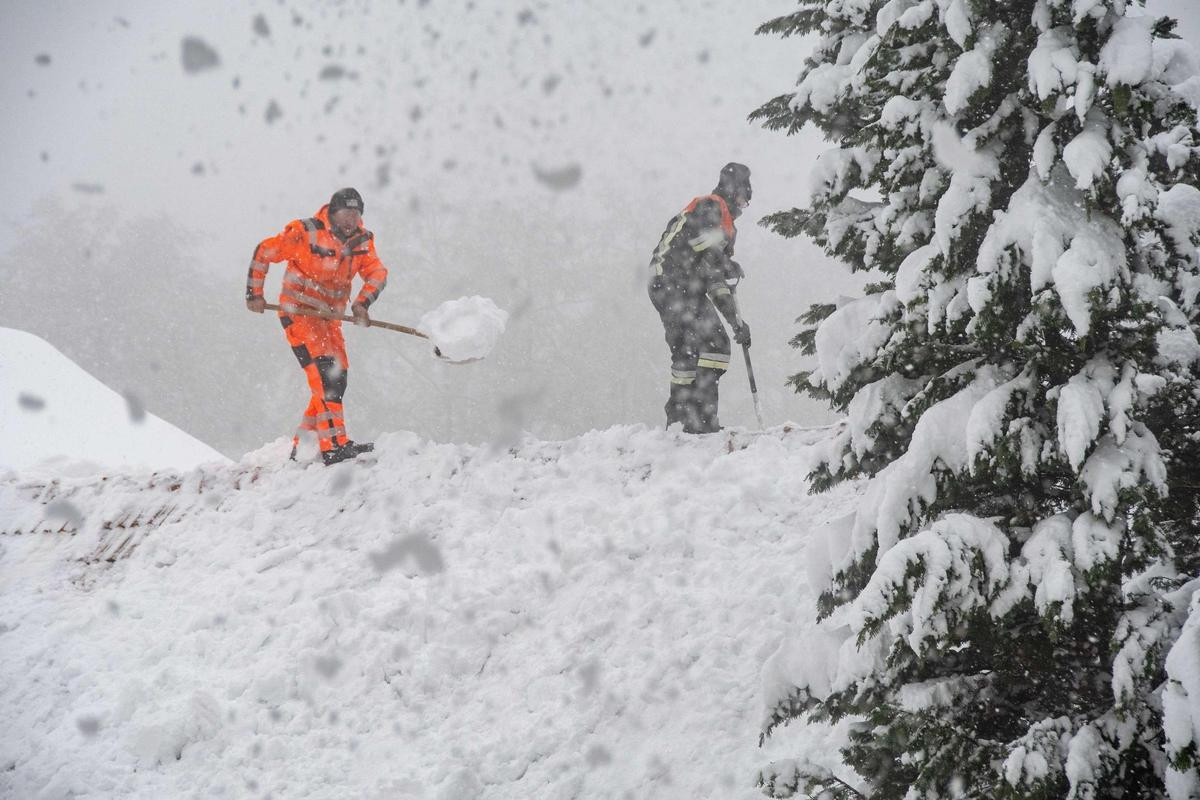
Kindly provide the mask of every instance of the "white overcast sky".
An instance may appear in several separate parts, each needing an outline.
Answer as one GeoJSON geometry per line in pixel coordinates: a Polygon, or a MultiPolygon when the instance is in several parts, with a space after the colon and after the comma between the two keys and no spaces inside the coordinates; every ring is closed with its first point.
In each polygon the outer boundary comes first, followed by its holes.
{"type": "MultiPolygon", "coordinates": [[[[711,175],[725,160],[743,160],[756,170],[755,214],[796,203],[811,158],[821,147],[812,136],[803,145],[745,123],[745,115],[759,103],[789,88],[803,56],[803,44],[752,35],[756,24],[795,7],[789,0],[606,0],[513,3],[507,0],[402,0],[398,2],[186,2],[158,0],[7,2],[0,51],[0,180],[7,198],[0,220],[18,223],[39,197],[57,193],[81,202],[105,201],[131,213],[160,209],[203,230],[219,224],[244,241],[311,210],[338,185],[360,186],[373,210],[405,208],[413,195],[458,210],[482,194],[510,197],[514,204],[578,203],[582,213],[597,198],[623,197],[657,217],[712,182],[711,175]],[[182,66],[182,40],[191,35],[213,46],[221,61],[215,68],[189,75],[182,66]],[[578,163],[584,176],[575,191],[557,194],[534,179],[533,164],[550,170],[578,163]],[[321,69],[338,66],[354,76],[322,81],[321,69]],[[265,115],[273,100],[283,115],[269,125],[265,115]],[[261,14],[270,35],[255,32],[254,20],[261,14]],[[391,181],[380,187],[381,169],[391,181]]],[[[1192,0],[1158,0],[1149,9],[1181,16],[1185,35],[1200,39],[1200,17],[1192,0]]],[[[5,225],[0,244],[17,232],[5,225]]]]}
{"type": "Polygon", "coordinates": [[[767,0],[740,2],[514,2],[455,0],[392,2],[195,3],[150,1],[7,3],[3,49],[0,185],[16,187],[0,216],[17,224],[40,195],[61,194],[81,202],[109,202],[131,213],[160,209],[202,229],[230,225],[249,248],[267,230],[312,211],[336,187],[352,183],[364,192],[370,210],[406,208],[412,196],[458,209],[484,195],[511,197],[514,205],[567,202],[594,209],[595,198],[624,198],[659,217],[710,185],[725,160],[745,160],[759,177],[756,210],[794,204],[811,152],[744,121],[754,106],[789,88],[804,56],[802,44],[752,35],[756,24],[792,8],[792,3],[767,0]],[[221,62],[213,69],[188,74],[181,61],[182,40],[198,36],[216,51],[221,62]],[[575,191],[557,193],[536,179],[532,166],[553,171],[576,163],[583,171],[575,191]],[[327,68],[342,68],[348,76],[333,80],[318,77],[327,68]],[[272,100],[282,113],[271,125],[265,119],[272,100]],[[258,14],[268,25],[267,37],[253,29],[258,14]],[[380,186],[382,168],[391,180],[380,186]]]}

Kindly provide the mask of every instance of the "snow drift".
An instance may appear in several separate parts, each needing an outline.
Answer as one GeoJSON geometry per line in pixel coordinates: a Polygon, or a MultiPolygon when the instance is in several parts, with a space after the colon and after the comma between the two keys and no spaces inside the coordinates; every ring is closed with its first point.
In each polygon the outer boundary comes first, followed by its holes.
{"type": "Polygon", "coordinates": [[[140,399],[132,394],[122,395],[100,382],[39,337],[14,329],[0,328],[0,470],[7,468],[27,471],[36,464],[51,472],[95,470],[99,464],[112,467],[189,468],[208,462],[226,462],[223,455],[145,410],[140,399]]]}
{"type": "Polygon", "coordinates": [[[806,530],[847,513],[853,487],[810,498],[804,486],[818,432],[778,428],[759,435],[738,432],[695,438],[634,426],[598,431],[565,442],[524,441],[509,449],[431,443],[406,432],[380,437],[376,459],[325,468],[288,462],[282,440],[232,465],[149,474],[113,473],[101,479],[0,477],[0,706],[0,795],[15,797],[268,796],[294,798],[753,798],[755,771],[772,758],[803,754],[837,768],[838,751],[815,730],[776,736],[759,750],[759,671],[786,631],[808,627],[812,612],[802,564],[806,530]]]}

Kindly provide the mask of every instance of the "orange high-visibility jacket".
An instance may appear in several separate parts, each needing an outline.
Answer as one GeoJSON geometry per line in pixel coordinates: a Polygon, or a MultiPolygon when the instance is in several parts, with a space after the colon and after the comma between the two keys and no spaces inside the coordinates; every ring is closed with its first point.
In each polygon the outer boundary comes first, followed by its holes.
{"type": "Polygon", "coordinates": [[[292,221],[280,234],[262,241],[256,249],[247,275],[246,299],[261,298],[269,264],[284,261],[288,262],[279,299],[282,314],[303,309],[317,310],[340,315],[344,312],[350,295],[352,278],[357,274],[364,283],[354,302],[369,308],[386,284],[387,270],[377,257],[372,232],[360,227],[356,234],[344,242],[332,235],[327,204],[312,218],[292,221]]]}

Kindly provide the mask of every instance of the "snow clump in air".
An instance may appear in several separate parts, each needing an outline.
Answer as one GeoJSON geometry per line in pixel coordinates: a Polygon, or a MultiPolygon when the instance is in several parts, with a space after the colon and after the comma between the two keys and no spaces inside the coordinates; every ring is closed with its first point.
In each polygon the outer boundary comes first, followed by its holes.
{"type": "Polygon", "coordinates": [[[454,361],[484,358],[490,353],[504,331],[508,320],[508,314],[490,299],[478,296],[471,296],[445,302],[436,309],[423,316],[419,323],[420,329],[426,333],[445,358],[454,361]]]}
{"type": "Polygon", "coordinates": [[[543,169],[536,164],[532,165],[535,178],[541,183],[555,191],[562,191],[571,189],[578,185],[582,176],[582,167],[577,163],[570,163],[561,167],[543,169]]]}
{"type": "Polygon", "coordinates": [[[204,40],[194,36],[187,36],[182,39],[181,46],[181,60],[185,72],[193,74],[216,68],[220,63],[220,58],[216,50],[204,40]]]}

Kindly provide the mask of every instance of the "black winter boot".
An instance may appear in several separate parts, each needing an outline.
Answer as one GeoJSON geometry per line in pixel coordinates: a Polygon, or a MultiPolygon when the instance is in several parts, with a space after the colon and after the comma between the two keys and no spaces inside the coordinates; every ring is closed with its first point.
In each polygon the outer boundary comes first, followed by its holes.
{"type": "Polygon", "coordinates": [[[352,441],[348,441],[344,444],[322,453],[322,459],[325,466],[329,466],[344,461],[353,459],[361,454],[373,451],[374,447],[373,443],[356,443],[352,441]]]}

